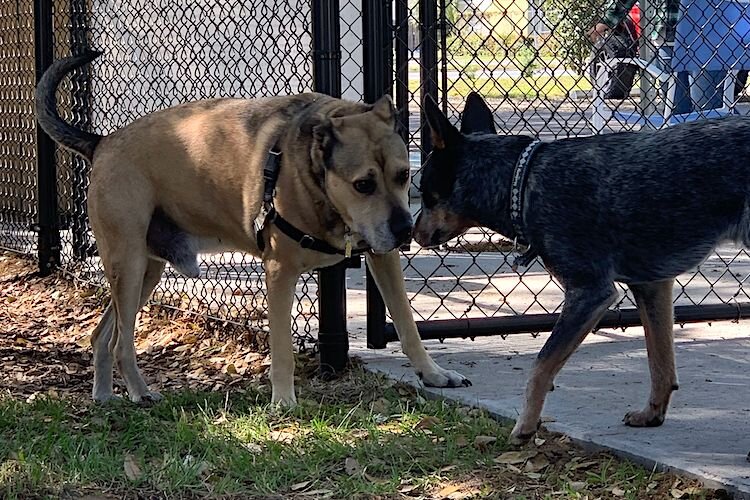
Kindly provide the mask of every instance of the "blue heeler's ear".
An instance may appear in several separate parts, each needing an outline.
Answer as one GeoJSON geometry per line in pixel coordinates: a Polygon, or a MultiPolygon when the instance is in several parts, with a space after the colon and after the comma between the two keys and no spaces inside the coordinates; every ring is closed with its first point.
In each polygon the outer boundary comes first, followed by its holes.
{"type": "Polygon", "coordinates": [[[431,134],[432,144],[435,149],[444,149],[453,143],[459,140],[461,136],[458,130],[449,122],[448,118],[444,115],[435,102],[430,96],[426,96],[423,103],[423,109],[431,134]]]}
{"type": "Polygon", "coordinates": [[[480,95],[475,92],[471,92],[467,97],[461,121],[461,133],[465,134],[478,133],[488,133],[497,134],[492,112],[480,95]]]}

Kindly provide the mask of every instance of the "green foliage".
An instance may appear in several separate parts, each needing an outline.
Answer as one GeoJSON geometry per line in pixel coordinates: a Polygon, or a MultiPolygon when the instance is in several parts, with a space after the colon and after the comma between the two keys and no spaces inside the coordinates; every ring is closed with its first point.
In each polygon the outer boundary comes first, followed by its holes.
{"type": "Polygon", "coordinates": [[[487,57],[499,60],[504,59],[507,52],[507,48],[503,39],[499,39],[492,36],[482,36],[476,33],[469,33],[464,35],[458,34],[451,36],[448,40],[448,49],[452,56],[487,57]]]}
{"type": "Polygon", "coordinates": [[[525,40],[515,52],[515,59],[524,77],[531,77],[535,69],[539,68],[539,55],[536,49],[535,49],[531,40],[525,40]]]}
{"type": "Polygon", "coordinates": [[[592,45],[588,37],[588,32],[602,15],[602,7],[595,2],[582,2],[578,0],[544,0],[543,8],[552,28],[552,36],[559,45],[558,58],[564,62],[567,67],[581,75],[585,74],[586,63],[591,51],[592,45]]]}

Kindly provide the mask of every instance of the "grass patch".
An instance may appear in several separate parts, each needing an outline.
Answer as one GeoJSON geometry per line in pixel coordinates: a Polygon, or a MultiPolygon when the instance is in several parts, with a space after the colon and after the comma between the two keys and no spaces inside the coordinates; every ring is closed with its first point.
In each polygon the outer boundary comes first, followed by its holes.
{"type": "MultiPolygon", "coordinates": [[[[539,99],[564,99],[573,91],[587,91],[592,89],[590,82],[584,78],[566,75],[562,76],[541,75],[516,79],[508,77],[494,78],[483,77],[471,79],[467,77],[456,81],[448,80],[448,97],[464,97],[472,91],[476,91],[486,98],[539,99]]],[[[416,92],[421,88],[418,80],[410,80],[409,85],[410,92],[416,92]]]]}
{"type": "MultiPolygon", "coordinates": [[[[123,495],[137,492],[166,498],[211,496],[225,498],[242,497],[358,498],[418,496],[430,498],[547,498],[582,498],[586,495],[637,499],[673,488],[675,478],[651,472],[605,455],[590,457],[576,450],[564,437],[543,434],[520,458],[505,446],[509,429],[479,410],[423,398],[413,390],[355,368],[346,377],[329,385],[315,380],[302,386],[300,406],[286,413],[270,407],[267,386],[250,387],[230,393],[187,391],[168,394],[166,400],[147,409],[125,402],[102,406],[80,399],[61,399],[42,396],[23,401],[7,396],[0,399],[0,496],[9,499],[91,492],[123,495]]],[[[706,493],[694,489],[695,499],[706,493]]]]}
{"type": "MultiPolygon", "coordinates": [[[[493,57],[480,55],[450,55],[447,64],[448,71],[471,72],[486,70],[493,70],[498,71],[506,69],[509,70],[517,70],[523,67],[523,64],[518,61],[513,59],[493,57]]],[[[564,68],[564,62],[554,58],[542,56],[536,59],[539,65],[551,69],[564,68]]],[[[419,72],[421,67],[419,61],[411,59],[408,64],[408,68],[410,72],[419,72]]]]}

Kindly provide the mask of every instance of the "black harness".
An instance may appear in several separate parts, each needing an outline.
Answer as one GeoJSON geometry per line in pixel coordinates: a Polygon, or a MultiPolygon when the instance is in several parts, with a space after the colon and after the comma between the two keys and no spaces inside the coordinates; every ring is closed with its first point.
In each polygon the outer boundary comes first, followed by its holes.
{"type": "Polygon", "coordinates": [[[261,252],[265,249],[266,243],[263,237],[263,230],[268,224],[273,224],[285,235],[298,243],[300,247],[329,255],[339,255],[349,257],[366,252],[369,249],[360,249],[352,250],[350,240],[347,239],[345,250],[338,249],[325,241],[303,232],[281,216],[276,210],[274,204],[275,190],[281,166],[282,153],[277,144],[269,152],[263,171],[264,186],[263,203],[265,214],[261,224],[256,226],[256,241],[261,252]]]}

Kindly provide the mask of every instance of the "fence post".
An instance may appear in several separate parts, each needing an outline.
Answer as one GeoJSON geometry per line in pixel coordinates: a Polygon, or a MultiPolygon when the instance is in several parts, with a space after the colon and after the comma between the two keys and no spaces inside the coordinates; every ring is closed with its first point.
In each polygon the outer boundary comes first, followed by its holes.
{"type": "MultiPolygon", "coordinates": [[[[86,197],[89,174],[89,164],[77,155],[72,155],[71,164],[72,171],[70,209],[70,225],[73,255],[79,260],[84,260],[91,254],[92,246],[88,232],[88,220],[86,206],[86,197]]],[[[85,130],[89,129],[91,122],[91,111],[90,72],[87,66],[75,70],[71,76],[72,86],[72,99],[71,108],[73,124],[85,130]]],[[[88,37],[89,31],[88,0],[70,0],[69,9],[71,23],[70,32],[71,55],[79,55],[89,49],[88,37]]]]}
{"type": "Polygon", "coordinates": [[[409,139],[409,106],[410,92],[408,87],[409,75],[409,70],[408,66],[409,58],[409,13],[408,0],[395,0],[395,21],[394,25],[395,45],[395,103],[401,128],[402,137],[408,145],[409,139]]]}
{"type": "MultiPolygon", "coordinates": [[[[438,16],[437,0],[420,0],[419,4],[420,26],[420,58],[421,80],[421,91],[420,102],[424,102],[425,96],[431,96],[436,102],[438,95],[438,47],[437,38],[438,16]]],[[[432,148],[431,138],[424,114],[422,113],[421,126],[422,164],[424,165],[432,148]]],[[[442,110],[446,111],[446,105],[444,101],[442,110]]]]}
{"type": "MultiPolygon", "coordinates": [[[[38,214],[37,228],[38,232],[38,249],[39,271],[41,275],[49,275],[60,262],[60,237],[58,227],[57,192],[57,182],[55,158],[55,144],[37,123],[36,130],[37,190],[38,214]]],[[[37,84],[44,72],[53,62],[53,46],[54,42],[52,1],[46,0],[34,0],[34,7],[35,77],[37,84]]]]}
{"type": "MultiPolygon", "coordinates": [[[[346,261],[318,271],[320,308],[318,341],[320,356],[320,370],[322,376],[330,376],[345,369],[348,359],[348,335],[346,321],[346,261]]],[[[339,0],[312,0],[313,68],[315,90],[335,97],[341,97],[341,69],[339,0]]]]}
{"type": "MultiPolygon", "coordinates": [[[[392,54],[393,50],[393,42],[391,22],[391,1],[363,1],[362,6],[363,54],[364,58],[363,63],[364,96],[365,102],[372,103],[384,95],[392,93],[393,82],[392,78],[393,64],[392,54]]],[[[367,344],[369,348],[378,349],[385,348],[387,343],[385,337],[386,308],[378,288],[368,268],[366,275],[367,329],[367,344]]]]}

